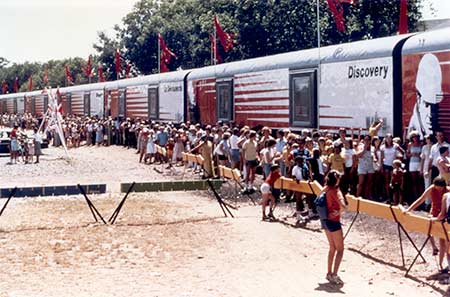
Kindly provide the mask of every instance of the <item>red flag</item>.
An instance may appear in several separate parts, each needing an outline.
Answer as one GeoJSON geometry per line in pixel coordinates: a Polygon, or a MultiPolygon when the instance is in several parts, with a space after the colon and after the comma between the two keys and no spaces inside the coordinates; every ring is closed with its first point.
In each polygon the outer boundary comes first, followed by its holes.
{"type": "Polygon", "coordinates": [[[8,85],[4,79],[2,82],[2,94],[7,94],[8,90],[8,85]]]}
{"type": "Polygon", "coordinates": [[[340,1],[338,0],[327,0],[329,7],[329,8],[333,15],[338,31],[343,32],[345,31],[345,26],[344,11],[340,1]]]}
{"type": "Polygon", "coordinates": [[[215,64],[218,64],[222,62],[222,57],[221,59],[220,53],[217,46],[217,42],[213,34],[210,34],[211,50],[213,54],[215,60],[215,64]]]}
{"type": "Polygon", "coordinates": [[[89,55],[87,64],[86,65],[84,71],[87,78],[90,78],[92,75],[92,66],[91,55],[89,55]]]}
{"type": "Polygon", "coordinates": [[[401,34],[407,34],[408,32],[408,19],[407,0],[400,0],[400,7],[399,26],[398,33],[401,34]]]}
{"type": "Polygon", "coordinates": [[[98,63],[98,82],[105,82],[104,74],[103,71],[101,63],[98,63]]]}
{"type": "Polygon", "coordinates": [[[169,71],[168,66],[170,64],[171,60],[172,57],[177,58],[177,57],[167,46],[161,34],[158,34],[158,38],[160,46],[161,51],[160,62],[160,72],[165,72],[169,71]]]}
{"type": "Polygon", "coordinates": [[[127,60],[126,63],[126,78],[129,78],[130,76],[131,65],[130,64],[127,60]]]}
{"type": "Polygon", "coordinates": [[[214,16],[214,24],[217,35],[221,44],[225,51],[226,52],[230,51],[234,46],[233,41],[233,34],[225,32],[222,28],[217,17],[218,16],[214,16]]]}
{"type": "Polygon", "coordinates": [[[115,67],[117,78],[122,69],[121,68],[121,58],[119,49],[116,49],[115,58],[115,67]]]}
{"type": "Polygon", "coordinates": [[[43,81],[45,86],[49,85],[48,84],[48,71],[46,67],[44,74],[44,76],[43,81]]]}
{"type": "Polygon", "coordinates": [[[65,68],[66,78],[69,84],[73,84],[73,79],[70,73],[69,66],[67,65],[65,65],[65,68]]]}
{"type": "Polygon", "coordinates": [[[33,89],[33,85],[32,76],[30,76],[29,79],[29,86],[28,90],[31,92],[33,89]]]}
{"type": "Polygon", "coordinates": [[[16,77],[14,83],[13,89],[15,93],[17,93],[19,88],[19,82],[18,77],[16,77]]]}

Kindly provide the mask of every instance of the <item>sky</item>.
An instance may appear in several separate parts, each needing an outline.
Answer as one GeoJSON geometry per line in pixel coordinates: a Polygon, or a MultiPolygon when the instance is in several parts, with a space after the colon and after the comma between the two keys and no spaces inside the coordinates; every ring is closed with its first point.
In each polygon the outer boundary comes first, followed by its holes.
{"type": "MultiPolygon", "coordinates": [[[[91,45],[97,42],[97,32],[106,31],[112,36],[114,24],[120,24],[123,17],[130,12],[137,0],[0,0],[0,35],[3,39],[0,43],[0,56],[5,58],[12,62],[21,63],[26,61],[35,62],[43,62],[53,59],[62,59],[72,57],[80,57],[87,59],[88,55],[96,53],[91,45]]],[[[425,4],[430,3],[435,10],[434,15],[427,4],[423,11],[424,19],[450,18],[450,0],[424,0],[425,4]]]]}

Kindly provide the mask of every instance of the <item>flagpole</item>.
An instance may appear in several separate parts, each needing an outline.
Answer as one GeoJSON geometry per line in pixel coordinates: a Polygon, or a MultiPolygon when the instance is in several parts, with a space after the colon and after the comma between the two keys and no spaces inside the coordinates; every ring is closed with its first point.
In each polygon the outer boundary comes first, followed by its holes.
{"type": "Polygon", "coordinates": [[[160,62],[161,59],[160,58],[161,53],[160,52],[160,35],[158,35],[158,56],[157,54],[158,58],[158,72],[159,74],[161,69],[159,68],[161,67],[160,62]]]}
{"type": "Polygon", "coordinates": [[[211,41],[212,36],[210,35],[209,34],[210,40],[210,47],[211,51],[210,54],[210,64],[213,65],[213,61],[214,57],[213,58],[214,52],[214,45],[212,39],[211,41]]]}
{"type": "MultiPolygon", "coordinates": [[[[316,2],[316,6],[317,14],[316,12],[317,18],[317,38],[318,56],[318,79],[319,85],[321,82],[321,55],[320,51],[321,47],[321,43],[320,26],[320,5],[319,0],[317,0],[316,2]]],[[[319,92],[319,87],[318,90],[317,92],[319,92]]]]}
{"type": "Polygon", "coordinates": [[[217,63],[217,31],[215,27],[214,29],[214,44],[215,48],[214,46],[213,57],[213,65],[216,65],[217,63]]]}

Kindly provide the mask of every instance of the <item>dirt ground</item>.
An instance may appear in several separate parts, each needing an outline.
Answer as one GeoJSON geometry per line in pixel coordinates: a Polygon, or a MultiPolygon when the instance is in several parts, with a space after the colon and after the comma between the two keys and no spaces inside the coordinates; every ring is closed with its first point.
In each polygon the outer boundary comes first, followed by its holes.
{"type": "MultiPolygon", "coordinates": [[[[224,217],[211,192],[131,193],[114,226],[95,223],[82,196],[29,198],[12,200],[0,218],[0,296],[233,296],[327,296],[331,294],[354,296],[444,296],[448,285],[427,278],[438,269],[435,260],[428,245],[423,253],[427,262],[418,261],[406,279],[402,264],[396,225],[390,222],[361,215],[346,239],[346,248],[340,274],[345,283],[343,287],[332,286],[325,281],[327,242],[316,220],[304,227],[296,229],[290,216],[295,206],[280,203],[275,212],[281,221],[270,223],[260,221],[260,208],[241,197],[237,197],[233,186],[225,185],[221,192],[233,204],[239,207],[233,219],[224,217]]],[[[154,166],[165,171],[161,175],[151,166],[139,164],[135,151],[117,147],[84,147],[70,151],[72,159],[69,163],[60,158],[63,154],[60,149],[46,149],[40,164],[6,165],[8,158],[0,158],[0,188],[12,186],[57,185],[84,183],[108,183],[108,193],[90,196],[102,215],[108,219],[124,194],[119,192],[119,182],[181,179],[183,167],[175,168],[176,174],[160,166],[154,166]]],[[[415,255],[415,251],[403,235],[403,240],[407,267],[415,255]]],[[[420,246],[425,239],[422,235],[412,234],[413,241],[420,246]]],[[[353,213],[344,215],[344,230],[348,229],[353,213]]],[[[186,172],[185,178],[194,178],[190,172],[186,172]]]]}

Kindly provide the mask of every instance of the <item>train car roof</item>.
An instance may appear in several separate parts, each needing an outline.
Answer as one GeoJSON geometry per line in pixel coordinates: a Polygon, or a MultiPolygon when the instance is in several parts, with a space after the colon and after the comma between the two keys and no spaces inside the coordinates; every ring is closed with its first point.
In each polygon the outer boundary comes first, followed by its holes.
{"type": "Polygon", "coordinates": [[[157,74],[153,74],[144,76],[140,76],[124,80],[119,80],[108,82],[105,86],[106,89],[113,89],[124,88],[129,86],[148,85],[168,82],[183,81],[185,76],[190,72],[187,70],[179,70],[177,71],[157,74]]]}
{"type": "Polygon", "coordinates": [[[188,78],[191,80],[209,77],[229,77],[237,74],[260,71],[285,68],[296,69],[317,67],[320,53],[321,63],[330,63],[343,61],[368,59],[372,58],[392,56],[393,49],[399,42],[411,36],[411,34],[394,36],[375,39],[322,47],[320,51],[316,48],[297,51],[269,56],[240,61],[231,62],[192,70],[188,78]]]}
{"type": "Polygon", "coordinates": [[[402,50],[402,54],[408,54],[424,52],[433,51],[437,51],[441,50],[448,49],[450,45],[450,40],[448,37],[450,34],[450,27],[446,27],[438,29],[427,31],[415,35],[407,40],[404,45],[402,50]]]}

